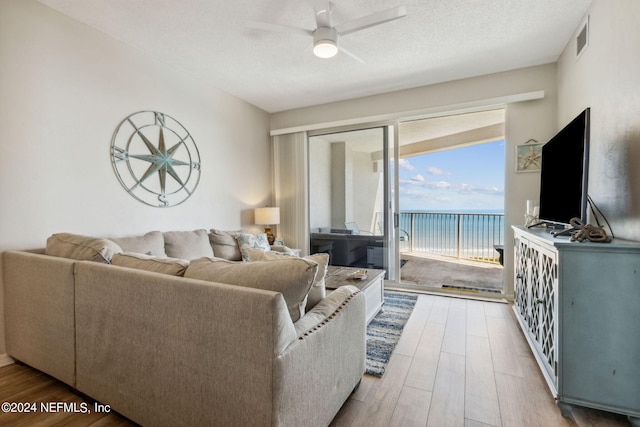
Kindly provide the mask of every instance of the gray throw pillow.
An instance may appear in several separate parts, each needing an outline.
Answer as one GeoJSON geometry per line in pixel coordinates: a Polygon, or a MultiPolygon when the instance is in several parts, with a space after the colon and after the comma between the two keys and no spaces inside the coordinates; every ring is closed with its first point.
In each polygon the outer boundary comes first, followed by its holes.
{"type": "Polygon", "coordinates": [[[304,315],[307,297],[313,283],[318,267],[317,263],[300,258],[282,256],[281,259],[270,261],[242,262],[234,262],[221,259],[203,258],[192,261],[187,269],[184,277],[273,291],[282,293],[286,303],[293,322],[295,322],[304,315]]]}
{"type": "Polygon", "coordinates": [[[236,237],[239,234],[244,232],[240,230],[236,231],[226,231],[214,229],[210,229],[209,238],[213,251],[214,257],[234,261],[238,261],[242,260],[242,257],[236,237]]]}
{"type": "Polygon", "coordinates": [[[163,233],[165,245],[165,252],[168,257],[189,260],[205,257],[213,257],[213,250],[209,242],[207,231],[202,229],[191,231],[172,231],[163,233]]]}
{"type": "Polygon", "coordinates": [[[121,253],[122,249],[114,242],[107,239],[93,237],[67,233],[58,233],[53,235],[48,238],[45,252],[47,255],[67,258],[79,260],[86,260],[109,264],[116,253],[121,253]]]}
{"type": "MultiPolygon", "coordinates": [[[[318,270],[308,296],[305,311],[309,311],[319,302],[326,297],[326,285],[325,280],[328,268],[329,254],[325,253],[320,253],[303,257],[306,259],[318,264],[318,270]]],[[[270,251],[266,252],[259,249],[248,249],[246,251],[250,261],[266,261],[282,259],[285,256],[291,256],[284,252],[270,251]]]]}
{"type": "Polygon", "coordinates": [[[160,231],[152,231],[140,236],[114,238],[109,238],[119,245],[124,252],[147,254],[158,257],[166,257],[164,245],[165,245],[163,236],[160,231]]]}
{"type": "Polygon", "coordinates": [[[122,253],[120,254],[115,254],[112,259],[112,265],[114,265],[142,270],[155,272],[177,276],[183,276],[189,264],[189,262],[185,260],[164,257],[160,258],[138,253],[122,253]]]}

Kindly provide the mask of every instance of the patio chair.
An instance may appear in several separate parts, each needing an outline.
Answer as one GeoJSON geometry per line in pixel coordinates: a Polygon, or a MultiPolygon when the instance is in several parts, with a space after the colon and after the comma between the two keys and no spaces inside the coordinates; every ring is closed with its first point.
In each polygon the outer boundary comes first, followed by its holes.
{"type": "MultiPolygon", "coordinates": [[[[404,230],[399,228],[398,230],[400,243],[401,242],[409,242],[410,240],[410,236],[408,232],[404,230]]],[[[382,222],[378,220],[377,226],[378,224],[379,233],[384,236],[384,227],[382,222]]]]}

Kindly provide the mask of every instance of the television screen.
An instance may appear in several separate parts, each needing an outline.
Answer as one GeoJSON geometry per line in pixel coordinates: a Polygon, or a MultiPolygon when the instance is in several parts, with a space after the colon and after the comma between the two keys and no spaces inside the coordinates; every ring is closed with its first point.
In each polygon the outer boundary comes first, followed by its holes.
{"type": "Polygon", "coordinates": [[[567,125],[543,146],[542,152],[539,219],[545,223],[560,224],[568,224],[573,217],[579,218],[586,223],[588,165],[589,147],[590,120],[590,109],[588,108],[567,125]]]}

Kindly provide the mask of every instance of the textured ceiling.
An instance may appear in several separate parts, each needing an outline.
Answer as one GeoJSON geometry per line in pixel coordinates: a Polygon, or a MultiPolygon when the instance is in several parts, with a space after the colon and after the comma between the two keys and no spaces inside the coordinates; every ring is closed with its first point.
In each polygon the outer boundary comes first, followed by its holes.
{"type": "Polygon", "coordinates": [[[249,29],[247,20],[301,27],[310,30],[315,28],[314,12],[310,0],[38,0],[43,4],[145,52],[158,60],[183,70],[212,85],[270,112],[275,112],[542,64],[555,62],[582,20],[592,0],[335,0],[333,4],[332,25],[401,5],[406,5],[407,17],[344,36],[337,42],[362,59],[364,64],[342,53],[331,59],[318,59],[311,53],[312,37],[249,29]]]}

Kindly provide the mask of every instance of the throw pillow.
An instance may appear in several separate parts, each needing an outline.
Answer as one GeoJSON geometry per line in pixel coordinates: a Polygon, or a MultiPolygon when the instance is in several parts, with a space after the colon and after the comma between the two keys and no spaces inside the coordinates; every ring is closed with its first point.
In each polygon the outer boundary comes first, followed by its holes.
{"type": "MultiPolygon", "coordinates": [[[[319,253],[302,258],[318,264],[318,269],[312,286],[308,295],[305,311],[309,311],[319,302],[326,297],[326,285],[325,280],[328,269],[329,257],[328,253],[319,253]]],[[[250,261],[265,261],[282,259],[282,257],[288,255],[275,251],[265,252],[261,250],[253,249],[248,249],[247,251],[250,261]]]]}
{"type": "Polygon", "coordinates": [[[325,281],[329,262],[329,254],[325,253],[320,253],[312,255],[303,258],[316,262],[318,265],[318,270],[312,287],[309,293],[306,309],[307,311],[312,309],[316,304],[326,297],[326,285],[325,281]]]}
{"type": "Polygon", "coordinates": [[[247,256],[246,261],[266,261],[283,258],[286,254],[282,252],[272,251],[266,251],[259,249],[248,248],[244,250],[247,256]]]}
{"type": "Polygon", "coordinates": [[[283,295],[293,322],[297,321],[304,315],[307,298],[318,268],[317,264],[311,261],[292,257],[282,257],[282,259],[270,261],[244,262],[236,262],[213,258],[202,258],[191,262],[184,277],[272,291],[278,292],[283,295]]]}
{"type": "Polygon", "coordinates": [[[163,257],[165,258],[160,258],[138,253],[120,253],[113,256],[111,264],[113,265],[149,271],[176,276],[183,276],[189,264],[189,262],[185,260],[163,257]]]}
{"type": "Polygon", "coordinates": [[[51,236],[47,239],[47,243],[45,251],[47,255],[67,258],[79,260],[86,260],[109,264],[116,253],[121,253],[122,249],[114,242],[107,239],[80,235],[68,233],[58,233],[51,236]]]}
{"type": "Polygon", "coordinates": [[[243,231],[226,231],[214,229],[210,229],[209,238],[213,251],[214,257],[221,258],[233,261],[238,261],[242,260],[242,255],[240,251],[236,237],[239,234],[243,231]]]}
{"type": "Polygon", "coordinates": [[[156,256],[157,257],[166,257],[164,239],[162,233],[159,231],[151,231],[141,236],[137,236],[116,238],[109,238],[114,242],[120,246],[124,252],[138,253],[156,256]]]}
{"type": "Polygon", "coordinates": [[[270,246],[271,252],[277,253],[285,255],[294,256],[298,256],[292,249],[284,245],[272,245],[270,246]]]}
{"type": "Polygon", "coordinates": [[[165,252],[168,257],[189,260],[205,257],[213,257],[213,250],[209,242],[207,231],[202,229],[191,231],[173,231],[163,233],[165,245],[165,252]]]}
{"type": "Polygon", "coordinates": [[[249,256],[247,252],[248,249],[259,249],[265,251],[270,251],[271,249],[265,233],[259,234],[240,233],[235,237],[238,243],[239,249],[242,255],[242,260],[247,261],[249,260],[249,256]]]}

